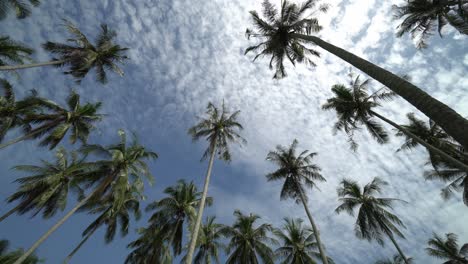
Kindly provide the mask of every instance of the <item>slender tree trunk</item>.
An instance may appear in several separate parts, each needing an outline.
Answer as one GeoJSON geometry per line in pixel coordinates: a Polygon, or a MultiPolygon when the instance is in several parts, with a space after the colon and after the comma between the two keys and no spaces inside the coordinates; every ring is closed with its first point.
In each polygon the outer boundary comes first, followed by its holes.
{"type": "Polygon", "coordinates": [[[12,65],[0,66],[0,71],[7,71],[23,69],[30,68],[46,66],[57,65],[62,64],[66,62],[66,60],[56,60],[58,61],[53,61],[38,63],[27,64],[17,65],[12,65]]]}
{"type": "Polygon", "coordinates": [[[65,222],[81,207],[85,204],[95,195],[100,192],[108,186],[112,180],[114,175],[112,174],[104,180],[102,184],[98,186],[95,190],[84,199],[82,200],[71,210],[61,219],[52,227],[38,240],[17,260],[12,264],[20,264],[40,246],[49,236],[65,222]]]}
{"type": "Polygon", "coordinates": [[[392,234],[388,234],[389,237],[396,248],[400,255],[403,259],[406,264],[410,264],[409,263],[406,257],[402,251],[394,238],[392,234]]]}
{"type": "Polygon", "coordinates": [[[15,207],[6,213],[2,216],[0,218],[0,222],[1,222],[14,213],[20,208],[22,204],[21,203],[19,204],[15,207]]]}
{"type": "Polygon", "coordinates": [[[208,169],[206,174],[203,192],[195,224],[193,232],[191,238],[189,249],[185,262],[186,264],[190,264],[192,263],[193,255],[195,250],[196,244],[198,237],[198,233],[200,228],[202,217],[205,205],[205,201],[207,196],[208,188],[210,180],[212,168],[214,161],[216,149],[216,138],[214,144],[213,142],[213,147],[211,151],[208,169]]]}
{"type": "Polygon", "coordinates": [[[94,233],[98,228],[100,226],[95,226],[92,230],[92,231],[87,234],[77,246],[65,259],[63,263],[63,264],[67,264],[74,255],[82,246],[94,233]]]}
{"type": "Polygon", "coordinates": [[[460,170],[468,172],[468,165],[456,159],[438,148],[433,146],[409,131],[403,127],[386,118],[379,114],[371,110],[371,114],[374,115],[385,122],[404,133],[408,136],[412,138],[420,144],[427,148],[428,150],[438,154],[448,162],[454,166],[460,169],[460,170]]]}
{"type": "Polygon", "coordinates": [[[307,215],[311,223],[315,238],[316,238],[320,253],[322,261],[323,264],[328,264],[328,259],[327,257],[321,241],[319,231],[315,224],[315,223],[309,210],[307,206],[305,196],[302,191],[302,189],[298,185],[300,192],[301,200],[307,215]]]}
{"type": "Polygon", "coordinates": [[[315,36],[299,34],[292,34],[292,37],[298,38],[312,42],[317,45],[354,66],[374,79],[378,81],[403,98],[435,122],[464,147],[468,150],[468,121],[455,111],[443,103],[434,98],[416,86],[396,75],[339,47],[333,45],[315,36]]]}

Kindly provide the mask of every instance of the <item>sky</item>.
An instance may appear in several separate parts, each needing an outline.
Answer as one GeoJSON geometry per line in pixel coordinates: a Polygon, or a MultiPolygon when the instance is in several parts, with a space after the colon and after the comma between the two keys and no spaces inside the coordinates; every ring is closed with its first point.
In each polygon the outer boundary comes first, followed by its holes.
{"type": "MultiPolygon", "coordinates": [[[[347,83],[350,65],[319,48],[321,59],[314,59],[317,68],[287,65],[288,78],[273,81],[273,72],[268,69],[268,58],[252,62],[253,55],[244,56],[244,49],[255,43],[244,38],[245,29],[251,26],[248,10],[259,10],[262,1],[242,0],[234,1],[142,0],[138,1],[104,0],[59,1],[49,0],[33,10],[32,16],[24,20],[17,20],[11,17],[1,22],[0,35],[7,35],[36,49],[35,61],[47,61],[51,57],[39,47],[44,41],[64,41],[67,36],[61,24],[62,17],[70,20],[92,39],[98,32],[101,22],[118,31],[117,43],[130,48],[129,61],[122,67],[126,75],[122,78],[110,73],[108,85],[97,84],[92,74],[79,85],[55,68],[35,68],[20,72],[20,78],[0,73],[12,83],[19,99],[35,88],[41,95],[62,103],[73,88],[80,94],[83,102],[103,101],[103,112],[107,114],[89,141],[109,144],[118,139],[117,129],[135,132],[141,143],[159,154],[160,158],[150,164],[156,179],[155,186],[144,189],[147,199],[142,206],[162,197],[162,190],[180,179],[194,181],[201,190],[207,164],[199,162],[207,142],[193,142],[186,132],[203,113],[209,101],[219,105],[223,99],[231,110],[241,110],[240,119],[247,145],[232,145],[233,161],[229,164],[216,160],[208,194],[214,198],[214,205],[205,211],[205,215],[216,215],[219,222],[230,225],[234,220],[233,211],[238,208],[245,213],[254,212],[262,217],[259,223],[268,222],[279,228],[285,216],[307,219],[303,208],[292,201],[279,201],[280,183],[267,182],[264,175],[276,168],[265,160],[266,154],[278,144],[288,145],[296,138],[299,142],[299,148],[317,152],[314,162],[322,168],[322,174],[327,180],[308,192],[310,209],[315,218],[328,254],[338,263],[373,263],[377,260],[391,256],[397,252],[388,241],[385,247],[359,240],[354,235],[354,218],[345,214],[335,215],[334,210],[338,205],[336,187],[343,178],[351,178],[363,185],[377,176],[389,182],[382,196],[403,199],[409,203],[396,205],[394,211],[406,225],[405,240],[399,240],[402,250],[419,263],[440,263],[426,255],[424,249],[433,232],[443,234],[451,232],[457,234],[461,243],[468,243],[468,209],[462,202],[459,195],[445,202],[439,195],[444,183],[424,180],[423,173],[428,169],[426,152],[422,147],[406,152],[396,152],[403,139],[394,137],[391,127],[385,126],[392,135],[389,145],[378,145],[364,130],[355,136],[360,145],[358,152],[352,152],[343,133],[333,134],[335,113],[321,111],[321,106],[331,95],[330,87],[337,83],[347,83]]],[[[410,74],[413,83],[462,114],[468,117],[468,59],[467,38],[446,27],[443,40],[436,35],[432,38],[428,50],[417,51],[409,37],[395,38],[397,22],[393,19],[391,5],[402,1],[347,0],[330,2],[330,11],[318,17],[324,29],[318,36],[397,74],[410,74]]],[[[0,214],[14,207],[3,202],[16,188],[15,179],[25,175],[10,169],[18,164],[36,164],[41,159],[50,159],[53,154],[30,140],[0,151],[0,214]]],[[[132,230],[146,225],[146,216],[138,221],[132,221],[129,235],[108,245],[104,243],[103,230],[98,231],[75,256],[72,263],[122,263],[128,253],[126,245],[137,237],[132,230]]],[[[80,240],[80,234],[94,218],[83,212],[72,217],[36,251],[48,263],[60,263],[80,240]]],[[[0,239],[10,239],[12,248],[27,248],[65,213],[59,213],[51,219],[31,218],[27,215],[11,217],[0,224],[0,239]]],[[[383,105],[377,111],[398,123],[406,123],[406,113],[415,112],[418,117],[428,120],[408,103],[399,98],[383,105]]],[[[77,201],[73,197],[69,200],[68,209],[77,201]]],[[[373,89],[382,87],[375,80],[373,89]]],[[[13,132],[8,137],[13,138],[18,134],[13,132]]]]}

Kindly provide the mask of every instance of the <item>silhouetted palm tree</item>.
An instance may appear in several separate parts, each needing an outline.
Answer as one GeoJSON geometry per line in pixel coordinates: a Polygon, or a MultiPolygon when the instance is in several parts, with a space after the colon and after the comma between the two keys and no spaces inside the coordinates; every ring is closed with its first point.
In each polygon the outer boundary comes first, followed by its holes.
{"type": "Polygon", "coordinates": [[[378,198],[374,195],[381,193],[382,189],[387,183],[376,177],[362,189],[357,182],[350,180],[342,180],[338,189],[337,188],[340,204],[335,211],[338,214],[344,211],[354,217],[354,208],[359,207],[355,228],[356,236],[361,239],[365,239],[369,241],[376,240],[380,245],[384,245],[383,235],[387,236],[392,242],[400,255],[404,260],[406,264],[410,264],[395,240],[395,235],[404,238],[403,234],[399,230],[397,226],[405,227],[401,220],[394,214],[388,211],[387,208],[392,209],[392,203],[401,200],[390,198],[378,198]]]}
{"type": "Polygon", "coordinates": [[[442,30],[447,24],[451,25],[461,33],[468,35],[468,22],[464,16],[464,10],[463,5],[468,3],[468,1],[456,0],[452,1],[434,0],[408,0],[400,6],[394,5],[395,17],[399,19],[404,19],[398,27],[397,37],[400,37],[407,33],[412,35],[410,36],[416,40],[418,49],[427,47],[427,40],[434,32],[434,28],[437,28],[438,33],[442,38],[442,30]],[[456,6],[459,10],[454,10],[456,6]]]}
{"type": "MultiPolygon", "coordinates": [[[[318,248],[312,229],[302,226],[303,221],[300,219],[285,218],[285,223],[282,228],[285,231],[278,229],[273,232],[278,238],[282,246],[275,250],[275,254],[280,262],[282,264],[313,264],[317,263],[316,259],[321,259],[321,254],[317,252],[318,248]]],[[[328,257],[329,264],[334,262],[328,257]]]]}
{"type": "Polygon", "coordinates": [[[94,127],[94,123],[101,120],[102,115],[97,113],[101,107],[101,102],[93,104],[92,103],[80,104],[80,97],[76,92],[72,91],[67,100],[67,108],[63,107],[52,101],[35,96],[27,101],[44,110],[25,114],[22,122],[28,124],[37,124],[37,127],[31,129],[24,135],[8,142],[0,145],[0,149],[4,148],[27,139],[34,139],[44,137],[40,143],[41,146],[49,146],[49,150],[55,148],[63,139],[70,130],[70,141],[73,145],[78,139],[85,144],[91,131],[94,127]]]}
{"type": "Polygon", "coordinates": [[[31,5],[35,7],[39,6],[40,2],[39,0],[27,0],[29,1],[21,0],[4,0],[0,1],[0,20],[2,20],[6,18],[8,13],[12,11],[14,11],[17,18],[19,19],[23,19],[27,17],[31,14],[30,5],[31,5]]]}
{"type": "Polygon", "coordinates": [[[454,233],[447,233],[446,236],[446,240],[436,234],[433,234],[433,238],[431,238],[428,242],[429,247],[426,248],[427,253],[432,256],[444,260],[448,260],[443,263],[456,264],[468,264],[468,243],[463,245],[460,249],[458,248],[457,237],[454,233]]]}
{"type": "Polygon", "coordinates": [[[275,171],[266,175],[268,181],[285,180],[280,195],[281,199],[293,198],[298,203],[302,203],[311,224],[315,238],[317,242],[319,250],[323,263],[328,264],[326,253],[320,238],[319,231],[311,214],[307,205],[307,197],[305,193],[304,185],[307,187],[312,188],[316,185],[314,181],[325,181],[325,179],[320,173],[320,168],[316,165],[312,163],[312,158],[318,154],[316,152],[309,153],[307,149],[297,156],[296,152],[298,141],[294,140],[290,147],[286,148],[278,145],[275,151],[270,151],[267,156],[267,160],[274,162],[279,168],[275,171]]]}
{"type": "MultiPolygon", "coordinates": [[[[265,20],[260,17],[256,11],[250,11],[256,31],[247,30],[247,36],[252,37],[257,37],[261,39],[260,43],[247,49],[246,53],[253,51],[258,51],[256,58],[262,56],[271,56],[270,67],[276,67],[274,78],[281,78],[285,76],[284,60],[288,60],[295,64],[295,62],[313,64],[308,56],[318,56],[318,52],[306,46],[308,44],[315,44],[349,63],[384,85],[394,92],[402,97],[438,124],[450,135],[468,149],[468,121],[452,109],[409,82],[398,76],[347,51],[331,44],[311,34],[316,33],[322,29],[317,19],[313,17],[314,13],[306,14],[317,5],[318,0],[307,0],[301,5],[297,5],[286,0],[282,1],[281,9],[277,10],[269,1],[265,0],[263,4],[263,13],[265,20]]],[[[321,5],[318,10],[325,11],[328,7],[321,5]]]]}
{"type": "Polygon", "coordinates": [[[118,63],[123,63],[128,57],[124,54],[129,48],[124,48],[117,44],[113,43],[113,39],[117,36],[116,32],[109,29],[105,24],[101,25],[101,31],[97,38],[96,45],[91,44],[85,35],[69,21],[65,20],[65,26],[73,38],[67,40],[74,45],[52,42],[49,41],[43,44],[43,48],[53,54],[59,55],[58,57],[49,62],[29,64],[24,64],[9,66],[0,66],[0,70],[15,70],[36,67],[55,65],[58,66],[69,66],[69,70],[64,73],[69,74],[75,77],[78,83],[83,79],[92,68],[95,68],[97,80],[103,84],[107,82],[107,77],[106,70],[111,70],[121,76],[125,73],[119,68],[118,63]]]}
{"type": "MultiPolygon", "coordinates": [[[[23,254],[23,250],[22,249],[14,250],[16,251],[7,252],[8,247],[10,243],[6,240],[0,240],[0,263],[5,264],[13,264],[15,260],[16,260],[23,254]]],[[[27,258],[27,260],[26,258],[22,264],[36,264],[44,262],[42,261],[44,260],[40,260],[37,256],[33,255],[32,255],[27,258]]]]}
{"type": "Polygon", "coordinates": [[[186,259],[186,264],[192,264],[193,256],[195,249],[202,218],[211,175],[215,155],[218,154],[219,159],[230,162],[231,158],[229,147],[229,143],[233,143],[239,141],[245,143],[245,139],[242,138],[238,132],[243,129],[242,125],[237,121],[240,111],[236,111],[232,114],[225,108],[224,101],[220,110],[211,103],[208,104],[205,117],[196,125],[189,129],[188,133],[191,135],[194,141],[204,138],[208,141],[209,145],[203,155],[202,160],[206,159],[209,155],[209,163],[204,185],[203,193],[200,206],[198,210],[196,221],[194,225],[188,252],[186,259]]]}
{"type": "Polygon", "coordinates": [[[12,63],[19,64],[24,64],[25,61],[31,61],[30,56],[34,51],[34,50],[18,42],[12,40],[7,36],[0,36],[0,66],[4,66],[8,65],[12,63]]]}
{"type": "MultiPolygon", "coordinates": [[[[403,258],[399,255],[397,254],[393,256],[393,259],[380,260],[374,263],[377,264],[404,264],[405,262],[403,258]]],[[[407,262],[410,264],[413,263],[413,259],[411,258],[407,258],[407,262]]]]}
{"type": "Polygon", "coordinates": [[[225,264],[258,264],[260,259],[265,264],[274,264],[274,253],[268,244],[274,244],[277,242],[268,236],[268,233],[272,231],[272,226],[268,224],[262,224],[254,228],[255,223],[260,217],[254,214],[246,215],[242,214],[238,209],[234,213],[236,220],[232,227],[227,227],[225,232],[231,238],[227,248],[227,252],[229,256],[225,264]]]}
{"type": "Polygon", "coordinates": [[[119,129],[120,141],[116,144],[105,147],[100,145],[87,145],[82,148],[82,152],[86,154],[94,153],[105,156],[106,160],[99,160],[94,162],[93,177],[83,177],[82,182],[86,182],[88,186],[98,182],[98,184],[91,193],[84,198],[37,241],[33,245],[15,264],[20,264],[28,256],[60,226],[81,207],[88,203],[97,203],[103,197],[111,196],[116,201],[113,205],[112,210],[116,210],[125,200],[125,196],[129,185],[142,186],[143,182],[141,178],[146,177],[151,183],[153,179],[145,160],[157,158],[157,154],[148,150],[137,142],[136,137],[131,144],[127,143],[125,131],[119,129]]]}
{"type": "Polygon", "coordinates": [[[9,211],[0,218],[0,222],[12,214],[17,213],[21,215],[33,210],[33,217],[42,212],[43,218],[49,218],[55,215],[59,210],[62,211],[66,208],[69,192],[70,190],[78,193],[80,198],[83,195],[82,190],[78,185],[77,179],[84,177],[89,170],[91,164],[86,162],[75,152],[68,153],[64,148],[60,148],[56,151],[55,158],[55,162],[42,161],[41,166],[33,165],[23,165],[15,166],[14,169],[27,172],[32,174],[31,176],[20,178],[15,181],[21,184],[15,193],[8,197],[7,202],[10,203],[19,201],[18,205],[9,211]]]}

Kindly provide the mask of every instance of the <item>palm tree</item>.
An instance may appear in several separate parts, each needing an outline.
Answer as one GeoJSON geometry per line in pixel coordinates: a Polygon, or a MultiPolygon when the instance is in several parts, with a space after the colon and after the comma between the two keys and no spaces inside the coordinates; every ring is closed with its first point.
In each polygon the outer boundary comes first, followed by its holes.
{"type": "Polygon", "coordinates": [[[70,260],[82,246],[94,233],[101,226],[106,225],[105,240],[106,243],[110,243],[114,240],[119,223],[120,225],[120,232],[123,237],[127,235],[128,233],[130,222],[130,211],[134,216],[137,221],[141,216],[139,201],[145,197],[141,194],[142,186],[130,185],[122,198],[122,203],[116,201],[114,196],[108,195],[95,204],[86,205],[79,209],[82,211],[90,211],[91,214],[100,213],[100,214],[84,231],[82,235],[85,237],[82,240],[66,258],[63,263],[68,263],[70,260]]]}
{"type": "MultiPolygon", "coordinates": [[[[275,254],[282,264],[312,264],[316,263],[316,258],[320,259],[321,257],[320,253],[316,251],[319,247],[315,241],[315,237],[312,230],[302,225],[303,221],[300,219],[284,218],[285,223],[282,228],[284,232],[279,229],[275,230],[274,234],[278,237],[282,244],[275,252],[275,254]]],[[[329,264],[334,262],[328,257],[329,264]]]]}
{"type": "MultiPolygon", "coordinates": [[[[20,249],[14,251],[8,252],[7,251],[9,244],[10,243],[6,240],[0,240],[0,263],[5,264],[11,264],[22,255],[24,250],[20,249]]],[[[44,262],[41,260],[36,256],[34,255],[30,255],[27,259],[24,260],[23,264],[36,264],[44,262]]]]}
{"type": "Polygon", "coordinates": [[[94,190],[83,199],[39,239],[33,245],[15,264],[20,264],[28,256],[60,226],[81,207],[88,203],[96,203],[100,201],[101,197],[112,196],[115,201],[111,210],[117,211],[119,207],[125,200],[125,194],[127,193],[129,186],[143,186],[142,176],[146,178],[152,183],[153,178],[145,161],[146,159],[155,159],[158,157],[156,153],[149,151],[139,144],[134,137],[132,144],[127,144],[126,135],[123,130],[119,130],[120,141],[116,144],[105,147],[100,145],[87,145],[82,148],[82,152],[86,154],[95,153],[106,157],[106,160],[99,160],[95,162],[91,172],[80,180],[89,184],[98,183],[94,190]]]}
{"type": "MultiPolygon", "coordinates": [[[[399,255],[397,254],[393,256],[393,259],[380,260],[374,263],[377,264],[404,264],[405,262],[403,258],[399,255]]],[[[413,259],[411,258],[407,258],[408,263],[413,263],[413,259]]]]}
{"type": "MultiPolygon", "coordinates": [[[[31,14],[30,6],[25,2],[27,1],[19,0],[2,0],[4,1],[0,1],[0,20],[2,20],[6,18],[8,13],[9,12],[14,10],[18,19],[23,19],[27,17],[31,14]]],[[[28,1],[31,5],[35,7],[39,6],[40,2],[39,0],[28,0],[28,1]]]]}
{"type": "Polygon", "coordinates": [[[280,195],[282,200],[289,198],[295,199],[297,203],[302,203],[311,224],[315,238],[317,242],[321,258],[323,263],[327,264],[328,262],[324,247],[321,241],[319,231],[311,214],[307,205],[308,198],[306,197],[304,185],[312,189],[316,185],[314,181],[325,181],[325,179],[320,173],[320,168],[316,165],[312,163],[312,158],[317,155],[317,153],[306,150],[301,153],[297,156],[296,152],[298,141],[295,139],[289,148],[278,145],[275,151],[270,151],[267,156],[267,160],[274,162],[279,168],[275,171],[266,175],[268,181],[285,180],[280,195]]]}
{"type": "Polygon", "coordinates": [[[425,248],[428,254],[439,259],[448,260],[443,263],[458,264],[468,264],[468,243],[463,245],[459,250],[458,248],[457,237],[455,234],[451,233],[446,234],[446,240],[434,233],[432,238],[428,241],[429,247],[425,248]]]}
{"type": "Polygon", "coordinates": [[[397,37],[400,37],[407,33],[411,35],[413,39],[416,39],[418,49],[424,48],[428,47],[426,41],[432,34],[435,27],[442,38],[441,30],[448,24],[451,25],[461,33],[468,35],[468,24],[464,18],[464,10],[463,5],[468,3],[468,1],[457,0],[449,1],[437,0],[433,1],[425,0],[408,0],[401,6],[394,5],[395,17],[398,19],[404,19],[398,27],[397,37]],[[454,7],[458,7],[458,12],[455,11],[454,7]]]}
{"type": "Polygon", "coordinates": [[[238,132],[243,129],[242,125],[237,121],[240,111],[236,111],[232,114],[227,110],[223,101],[222,107],[220,110],[210,102],[207,107],[206,116],[196,125],[190,128],[188,131],[194,141],[204,138],[208,141],[209,145],[202,157],[203,160],[210,156],[209,163],[205,179],[204,187],[200,205],[198,211],[196,220],[191,237],[188,253],[186,259],[186,264],[191,264],[197,241],[203,213],[215,155],[218,154],[219,159],[229,162],[231,161],[231,156],[228,144],[239,141],[243,143],[247,142],[240,135],[238,132]]]}
{"type": "Polygon", "coordinates": [[[106,70],[111,70],[123,77],[124,72],[119,67],[116,63],[123,63],[128,57],[124,54],[128,49],[112,42],[116,36],[116,32],[109,29],[105,24],[101,25],[101,31],[97,38],[96,45],[92,45],[85,35],[69,21],[64,20],[65,26],[73,38],[67,40],[75,45],[52,42],[49,41],[43,44],[43,48],[53,54],[57,54],[59,58],[55,58],[51,61],[42,63],[27,64],[23,64],[11,66],[0,66],[0,70],[14,70],[37,67],[54,65],[59,66],[69,66],[69,70],[64,74],[70,74],[76,79],[78,83],[83,79],[92,68],[95,68],[97,80],[104,84],[107,82],[107,75],[106,70]]]}
{"type": "Polygon", "coordinates": [[[14,213],[23,214],[32,211],[34,217],[42,211],[43,218],[49,218],[55,215],[59,210],[63,211],[67,204],[68,195],[70,190],[78,193],[80,198],[83,195],[82,190],[78,185],[77,178],[83,177],[87,173],[90,163],[84,162],[84,159],[79,157],[78,153],[74,152],[68,153],[64,148],[60,148],[56,151],[54,163],[43,161],[41,166],[35,165],[25,165],[15,166],[14,169],[31,173],[31,176],[19,178],[15,181],[21,184],[17,191],[7,199],[8,204],[19,200],[18,205],[0,217],[0,222],[14,213]]]}
{"type": "Polygon", "coordinates": [[[27,139],[34,139],[46,136],[40,143],[41,146],[49,146],[49,150],[55,148],[63,139],[70,130],[70,141],[73,145],[78,139],[85,144],[91,131],[94,127],[93,123],[101,120],[102,115],[97,113],[101,107],[101,102],[93,104],[92,103],[80,104],[80,97],[76,92],[72,91],[67,100],[67,107],[63,107],[54,102],[44,98],[34,97],[27,101],[44,109],[44,111],[37,111],[32,113],[28,113],[23,119],[24,123],[29,124],[37,124],[37,126],[24,135],[8,142],[0,145],[0,149],[4,148],[27,139]]]}
{"type": "Polygon", "coordinates": [[[437,147],[432,145],[405,128],[399,125],[373,110],[376,107],[380,106],[380,100],[387,100],[393,98],[394,93],[387,91],[383,88],[370,95],[367,92],[370,81],[369,79],[363,81],[357,76],[350,84],[350,89],[341,84],[334,85],[331,89],[335,96],[328,99],[326,103],[321,107],[325,110],[335,110],[338,115],[338,121],[335,125],[335,130],[343,130],[348,134],[352,149],[355,150],[357,148],[357,144],[353,139],[354,132],[359,129],[359,125],[364,125],[376,141],[382,144],[388,142],[388,135],[381,125],[372,118],[376,117],[389,124],[409,137],[414,141],[424,146],[431,151],[438,154],[446,161],[463,170],[468,171],[468,165],[453,157],[437,147]]]}
{"type": "Polygon", "coordinates": [[[227,227],[225,231],[227,235],[231,238],[226,251],[230,255],[226,261],[226,264],[254,264],[259,263],[259,259],[265,264],[274,264],[274,255],[273,251],[268,244],[276,244],[276,241],[268,236],[268,233],[274,230],[270,224],[262,224],[257,227],[253,227],[255,223],[260,217],[254,214],[244,215],[238,210],[236,210],[233,215],[237,218],[232,227],[227,227]]]}
{"type": "MultiPolygon", "coordinates": [[[[196,210],[200,204],[202,193],[198,191],[193,182],[187,183],[183,180],[179,180],[175,186],[171,186],[165,189],[164,192],[168,197],[152,203],[146,208],[146,211],[157,210],[151,217],[149,221],[150,225],[159,226],[160,230],[161,239],[167,240],[169,245],[171,245],[173,250],[174,256],[180,255],[182,251],[183,232],[185,223],[190,224],[195,220],[196,210]]],[[[206,202],[210,206],[212,203],[212,197],[207,197],[206,202]]]]}
{"type": "Polygon", "coordinates": [[[173,264],[173,257],[171,253],[170,246],[161,233],[160,227],[152,225],[148,228],[141,228],[137,230],[138,234],[140,235],[138,239],[130,243],[127,247],[134,249],[127,257],[124,264],[147,264],[152,263],[169,264],[173,264]]]}
{"type": "Polygon", "coordinates": [[[376,240],[380,245],[384,245],[383,235],[387,235],[396,248],[399,254],[404,260],[406,264],[410,264],[400,248],[395,239],[395,235],[404,238],[404,236],[399,230],[397,226],[405,227],[401,220],[394,214],[387,210],[387,208],[392,209],[392,203],[401,200],[390,198],[377,198],[374,194],[380,194],[383,186],[388,184],[376,176],[373,181],[365,185],[362,190],[358,183],[354,181],[345,179],[341,181],[340,186],[337,190],[341,204],[334,210],[338,214],[344,211],[354,217],[354,208],[359,207],[357,219],[355,225],[356,236],[361,239],[365,239],[369,241],[376,240]]]}
{"type": "MultiPolygon", "coordinates": [[[[5,66],[11,63],[22,64],[26,61],[30,60],[30,56],[34,51],[34,50],[18,42],[12,40],[7,36],[0,36],[0,66],[5,66]]],[[[1,6],[0,9],[1,11],[1,6]]]]}
{"type": "MultiPolygon", "coordinates": [[[[276,69],[275,78],[281,78],[285,76],[284,60],[290,60],[294,65],[296,62],[312,64],[309,55],[318,56],[318,52],[305,46],[309,44],[314,44],[339,57],[354,66],[402,97],[438,124],[450,135],[468,150],[468,121],[452,109],[409,82],[398,76],[347,51],[331,44],[311,34],[319,32],[321,28],[317,19],[312,17],[313,13],[307,16],[307,12],[317,5],[318,0],[307,0],[301,5],[297,5],[286,0],[282,1],[282,5],[279,11],[267,0],[262,3],[265,20],[261,18],[256,11],[250,11],[257,31],[247,30],[247,37],[259,37],[263,41],[247,49],[246,53],[258,51],[256,58],[263,56],[271,56],[270,67],[276,69]]],[[[328,7],[322,5],[318,10],[325,11],[328,7]]]]}
{"type": "Polygon", "coordinates": [[[0,79],[0,90],[2,90],[4,95],[0,95],[0,142],[3,140],[8,131],[14,128],[19,127],[26,133],[30,132],[31,128],[30,122],[25,122],[25,116],[33,114],[38,108],[36,101],[33,96],[27,97],[26,99],[17,101],[14,94],[13,88],[9,82],[3,79],[0,79]]]}

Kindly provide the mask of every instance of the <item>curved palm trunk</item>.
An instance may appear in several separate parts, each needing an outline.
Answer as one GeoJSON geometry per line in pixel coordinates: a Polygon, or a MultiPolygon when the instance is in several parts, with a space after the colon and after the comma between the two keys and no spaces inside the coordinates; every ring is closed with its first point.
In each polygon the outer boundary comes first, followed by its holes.
{"type": "Polygon", "coordinates": [[[0,222],[4,221],[5,219],[14,213],[21,207],[21,203],[6,213],[2,216],[0,218],[0,222]]]}
{"type": "Polygon", "coordinates": [[[7,71],[23,69],[29,68],[40,67],[45,66],[58,65],[62,64],[66,62],[66,60],[56,60],[58,61],[53,61],[38,63],[27,64],[17,65],[12,65],[0,66],[0,71],[7,71]]]}
{"type": "Polygon", "coordinates": [[[93,228],[91,232],[89,232],[75,248],[65,259],[63,263],[63,264],[67,264],[74,255],[82,246],[94,233],[98,228],[100,226],[97,226],[93,228]]]}
{"type": "Polygon", "coordinates": [[[468,172],[468,165],[454,158],[438,148],[435,147],[420,138],[406,129],[390,120],[371,110],[371,114],[374,115],[380,119],[394,127],[407,135],[412,138],[420,144],[427,148],[428,150],[438,154],[448,162],[454,166],[464,171],[468,172]]]}
{"type": "Polygon", "coordinates": [[[300,192],[301,200],[307,215],[311,223],[315,238],[316,238],[320,253],[322,261],[323,264],[328,264],[328,260],[324,249],[321,241],[319,231],[315,224],[315,223],[309,210],[307,206],[305,201],[306,201],[305,197],[301,189],[299,187],[300,192]]]}
{"type": "Polygon", "coordinates": [[[400,255],[403,259],[406,264],[410,264],[407,259],[403,252],[402,251],[394,238],[392,234],[388,234],[389,237],[396,248],[400,255]]]}
{"type": "Polygon", "coordinates": [[[212,149],[210,156],[209,164],[205,179],[204,187],[202,196],[197,216],[193,232],[191,238],[189,249],[185,262],[187,264],[191,264],[192,262],[193,257],[195,249],[199,231],[201,224],[202,217],[205,205],[205,201],[207,196],[208,188],[210,180],[212,168],[214,161],[216,145],[216,138],[212,149]]]}
{"type": "Polygon", "coordinates": [[[392,73],[339,47],[333,45],[315,36],[299,34],[292,34],[292,37],[298,38],[312,42],[324,49],[349,63],[389,88],[391,90],[402,97],[440,126],[466,149],[468,149],[468,121],[455,111],[443,103],[434,98],[416,86],[392,73]]]}
{"type": "Polygon", "coordinates": [[[81,207],[85,204],[95,195],[100,192],[104,189],[110,184],[112,180],[114,175],[112,175],[106,178],[103,183],[99,186],[90,194],[86,198],[81,201],[61,219],[52,227],[38,240],[17,260],[12,264],[20,264],[40,246],[48,237],[66,221],[81,207]]]}

